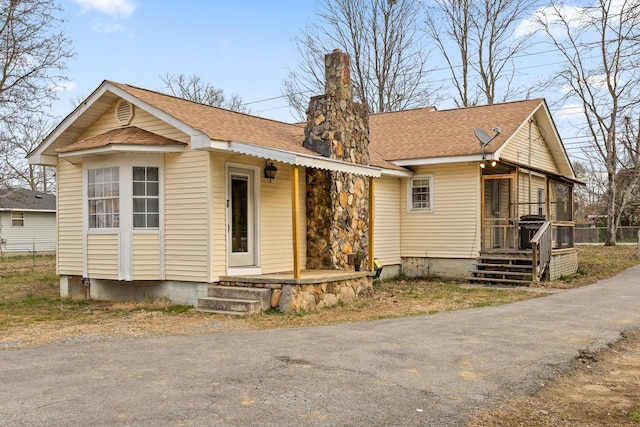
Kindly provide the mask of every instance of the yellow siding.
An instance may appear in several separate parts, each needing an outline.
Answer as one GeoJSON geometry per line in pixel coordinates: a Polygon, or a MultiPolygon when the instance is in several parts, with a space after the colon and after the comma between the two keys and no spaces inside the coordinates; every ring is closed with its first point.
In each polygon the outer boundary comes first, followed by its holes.
{"type": "Polygon", "coordinates": [[[559,174],[559,170],[545,141],[535,123],[531,123],[524,126],[504,148],[501,154],[501,159],[518,163],[518,164],[530,166],[537,169],[559,174]],[[529,153],[531,149],[531,161],[529,164],[529,153]],[[529,137],[529,129],[531,132],[531,137],[529,137]]]}
{"type": "Polygon", "coordinates": [[[165,228],[165,280],[208,281],[209,277],[209,196],[210,192],[209,156],[208,152],[189,151],[181,154],[166,154],[165,159],[165,172],[164,179],[165,195],[164,204],[165,214],[164,218],[165,228]]]}
{"type": "MultiPolygon", "coordinates": [[[[211,224],[211,249],[212,281],[218,280],[219,276],[226,275],[226,164],[231,163],[249,167],[256,166],[260,168],[256,176],[260,187],[260,265],[263,273],[289,271],[293,270],[291,192],[291,165],[276,163],[278,170],[276,179],[271,182],[263,178],[262,172],[265,164],[263,160],[231,155],[223,155],[211,153],[212,169],[211,210],[210,218],[211,224]]],[[[305,180],[304,169],[300,168],[300,189],[299,200],[300,224],[299,231],[301,265],[306,265],[306,245],[305,180]]]]}
{"type": "Polygon", "coordinates": [[[119,238],[118,234],[91,234],[87,236],[87,272],[89,278],[119,280],[119,238]]]}
{"type": "Polygon", "coordinates": [[[480,245],[480,230],[479,226],[480,206],[480,179],[477,164],[459,163],[450,165],[436,165],[419,169],[415,174],[433,174],[434,184],[434,204],[432,213],[407,213],[407,180],[403,180],[400,193],[401,243],[401,256],[407,257],[462,258],[476,258],[480,245]]]}
{"type": "Polygon", "coordinates": [[[83,220],[82,215],[83,211],[82,192],[82,164],[73,165],[63,160],[58,160],[57,173],[57,248],[57,274],[64,275],[83,275],[83,220]]]}
{"type": "MultiPolygon", "coordinates": [[[[293,250],[291,181],[292,175],[291,166],[284,164],[275,164],[278,168],[277,178],[271,182],[262,177],[261,190],[261,237],[262,273],[269,273],[293,270],[293,250]]],[[[306,222],[302,211],[300,221],[306,222]]]]}
{"type": "Polygon", "coordinates": [[[133,255],[132,266],[133,280],[160,280],[160,238],[159,234],[138,233],[133,235],[133,255]]]}
{"type": "MultiPolygon", "coordinates": [[[[138,108],[134,107],[134,116],[131,122],[128,126],[135,126],[153,133],[182,142],[189,143],[190,139],[187,135],[166,123],[156,118],[150,114],[138,108]]],[[[123,127],[116,121],[115,114],[116,101],[112,107],[76,140],[82,140],[102,134],[113,129],[123,127]]]]}
{"type": "Polygon", "coordinates": [[[389,265],[400,264],[401,260],[400,255],[400,196],[401,188],[400,179],[391,177],[385,177],[374,181],[375,196],[374,255],[384,265],[389,265]]]}

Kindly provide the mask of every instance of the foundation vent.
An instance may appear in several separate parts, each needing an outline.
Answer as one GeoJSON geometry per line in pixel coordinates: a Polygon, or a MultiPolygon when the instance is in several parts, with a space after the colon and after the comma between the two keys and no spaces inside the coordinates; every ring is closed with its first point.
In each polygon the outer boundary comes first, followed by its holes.
{"type": "Polygon", "coordinates": [[[124,126],[128,125],[131,121],[133,117],[133,113],[134,107],[130,102],[124,100],[120,100],[116,106],[115,112],[116,120],[120,125],[124,126]]]}

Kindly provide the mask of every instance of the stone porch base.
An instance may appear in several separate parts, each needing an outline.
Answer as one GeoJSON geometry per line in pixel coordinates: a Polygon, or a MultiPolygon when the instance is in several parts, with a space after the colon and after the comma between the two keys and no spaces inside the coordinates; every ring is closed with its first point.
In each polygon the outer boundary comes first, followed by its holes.
{"type": "Polygon", "coordinates": [[[224,276],[220,278],[220,285],[227,286],[263,288],[271,289],[271,307],[283,312],[311,311],[335,305],[339,302],[352,302],[360,296],[372,291],[373,273],[368,271],[358,272],[323,270],[306,270],[301,273],[301,278],[294,280],[292,272],[249,276],[224,276]]]}

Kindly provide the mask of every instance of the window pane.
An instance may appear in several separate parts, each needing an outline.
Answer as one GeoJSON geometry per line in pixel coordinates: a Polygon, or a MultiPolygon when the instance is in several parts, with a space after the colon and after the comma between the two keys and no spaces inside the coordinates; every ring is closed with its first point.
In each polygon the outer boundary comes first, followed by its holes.
{"type": "Polygon", "coordinates": [[[157,182],[150,182],[148,183],[147,184],[147,196],[158,196],[159,194],[159,186],[157,182]]]}
{"type": "Polygon", "coordinates": [[[137,213],[133,215],[133,216],[134,227],[140,228],[144,228],[146,226],[145,221],[145,214],[137,214],[137,213]]]}
{"type": "Polygon", "coordinates": [[[159,213],[159,200],[156,198],[149,198],[151,199],[147,199],[147,212],[152,213],[159,213]]]}
{"type": "Polygon", "coordinates": [[[148,214],[147,217],[147,227],[154,228],[158,228],[159,226],[159,215],[157,214],[148,214]]]}
{"type": "Polygon", "coordinates": [[[145,168],[143,167],[134,167],[133,170],[133,180],[136,181],[145,181],[145,168]]]}
{"type": "Polygon", "coordinates": [[[136,196],[144,196],[145,194],[145,183],[143,182],[134,182],[133,185],[133,195],[136,196]]]}
{"type": "Polygon", "coordinates": [[[133,201],[133,212],[136,213],[143,213],[146,211],[145,208],[145,199],[141,198],[134,198],[133,201]]]}
{"type": "Polygon", "coordinates": [[[155,167],[150,167],[148,168],[147,169],[147,180],[149,181],[153,181],[158,182],[159,180],[159,168],[155,167]]]}

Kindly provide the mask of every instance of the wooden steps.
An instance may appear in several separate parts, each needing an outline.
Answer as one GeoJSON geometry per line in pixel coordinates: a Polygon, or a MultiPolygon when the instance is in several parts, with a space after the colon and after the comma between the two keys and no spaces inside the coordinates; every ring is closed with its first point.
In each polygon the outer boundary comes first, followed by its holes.
{"type": "Polygon", "coordinates": [[[198,311],[222,314],[237,315],[243,315],[257,313],[270,308],[271,290],[266,288],[254,288],[213,285],[215,286],[209,286],[207,297],[199,298],[197,308],[198,311]]]}
{"type": "Polygon", "coordinates": [[[473,276],[466,279],[473,282],[493,283],[497,284],[530,285],[533,280],[533,273],[532,258],[531,254],[523,251],[519,251],[511,253],[482,253],[476,264],[476,268],[471,272],[473,276]]]}

